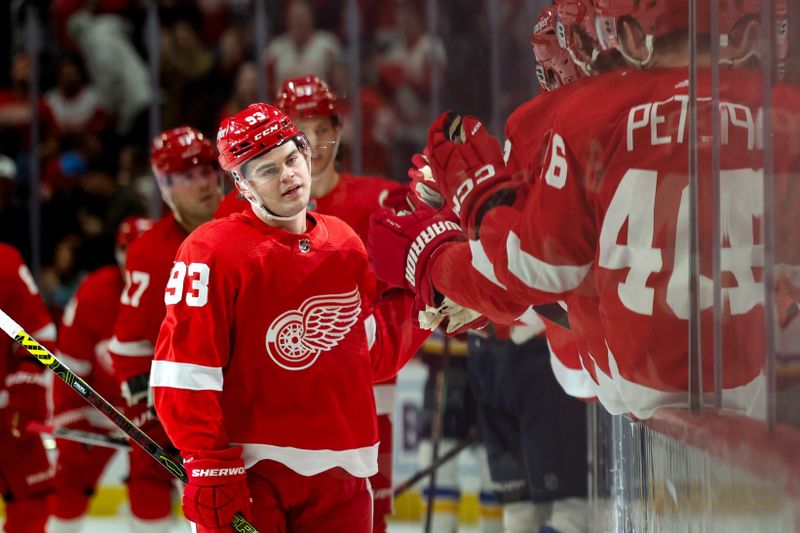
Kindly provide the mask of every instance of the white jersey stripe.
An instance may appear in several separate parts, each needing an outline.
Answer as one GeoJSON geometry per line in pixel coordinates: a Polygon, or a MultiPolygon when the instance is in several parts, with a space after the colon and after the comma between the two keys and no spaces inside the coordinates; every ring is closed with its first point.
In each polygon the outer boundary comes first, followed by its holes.
{"type": "Polygon", "coordinates": [[[135,357],[148,357],[153,355],[154,351],[154,345],[147,340],[124,342],[120,341],[114,336],[111,340],[108,347],[109,351],[115,355],[135,357]]]}
{"type": "Polygon", "coordinates": [[[52,322],[29,335],[38,341],[56,341],[57,328],[52,322]]]}
{"type": "Polygon", "coordinates": [[[169,361],[153,361],[151,366],[150,381],[150,387],[168,387],[187,390],[200,390],[223,391],[223,375],[221,367],[213,367],[194,364],[169,361]]]}
{"type": "Polygon", "coordinates": [[[511,231],[506,243],[508,258],[508,267],[510,272],[528,286],[534,289],[555,294],[562,293],[574,289],[582,282],[592,265],[591,262],[584,265],[553,265],[540,260],[520,248],[520,239],[515,233],[511,231]]]}
{"type": "Polygon", "coordinates": [[[472,263],[473,268],[493,283],[501,288],[505,290],[506,288],[497,278],[493,266],[479,240],[470,240],[469,245],[471,253],[472,263]]]}
{"type": "Polygon", "coordinates": [[[372,349],[376,339],[376,331],[377,327],[374,315],[370,314],[364,321],[364,325],[368,343],[368,349],[372,349]]]}
{"type": "Polygon", "coordinates": [[[378,415],[389,415],[393,414],[396,394],[396,384],[378,384],[373,386],[376,406],[376,411],[378,415]]]}
{"type": "Polygon", "coordinates": [[[302,476],[312,476],[335,467],[340,467],[353,476],[362,478],[371,476],[377,473],[378,443],[368,447],[342,450],[318,449],[304,449],[292,447],[253,443],[231,443],[241,445],[243,449],[242,456],[246,468],[250,468],[261,460],[271,460],[281,463],[302,476]]]}
{"type": "Polygon", "coordinates": [[[59,351],[59,359],[75,374],[84,378],[89,375],[93,367],[92,361],[90,361],[79,359],[59,351]]]}

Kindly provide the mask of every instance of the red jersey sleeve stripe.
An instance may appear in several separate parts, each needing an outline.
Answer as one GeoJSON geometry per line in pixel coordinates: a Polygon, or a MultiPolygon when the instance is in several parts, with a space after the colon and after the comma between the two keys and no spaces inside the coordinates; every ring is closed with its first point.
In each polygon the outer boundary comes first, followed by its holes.
{"type": "Polygon", "coordinates": [[[508,268],[512,274],[532,289],[550,293],[563,293],[574,289],[582,282],[592,265],[592,262],[582,265],[555,265],[547,263],[522,250],[520,246],[520,238],[512,231],[508,237],[506,245],[508,257],[508,268]]]}
{"type": "Polygon", "coordinates": [[[121,342],[115,335],[111,341],[108,348],[114,355],[132,357],[151,357],[154,352],[154,346],[149,340],[131,341],[121,342]]]}
{"type": "Polygon", "coordinates": [[[221,367],[206,366],[189,363],[182,363],[170,361],[156,360],[151,364],[150,387],[167,387],[186,390],[198,390],[223,391],[223,376],[221,367]]]}

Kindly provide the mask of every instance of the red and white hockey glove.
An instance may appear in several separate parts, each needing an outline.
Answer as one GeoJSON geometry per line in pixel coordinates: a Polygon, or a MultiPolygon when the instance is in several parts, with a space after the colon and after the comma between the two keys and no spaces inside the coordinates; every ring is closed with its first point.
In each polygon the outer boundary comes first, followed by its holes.
{"type": "Polygon", "coordinates": [[[445,202],[443,197],[436,187],[436,181],[433,176],[427,154],[427,150],[421,154],[415,154],[412,158],[412,166],[408,171],[408,175],[411,180],[411,185],[415,207],[423,203],[440,212],[445,206],[445,202]]]}
{"type": "Polygon", "coordinates": [[[448,245],[465,239],[458,224],[439,215],[433,209],[423,206],[413,212],[406,214],[398,214],[386,209],[379,210],[373,213],[370,219],[370,227],[367,246],[371,267],[377,278],[392,287],[399,287],[409,289],[419,295],[427,305],[435,304],[435,292],[430,282],[428,267],[431,259],[448,245]]]}
{"type": "Polygon", "coordinates": [[[414,319],[422,329],[434,330],[445,320],[448,334],[482,327],[485,323],[478,313],[459,306],[436,291],[430,277],[434,257],[448,246],[465,239],[457,223],[438,214],[426,205],[422,205],[412,213],[398,215],[386,209],[377,211],[371,216],[368,240],[368,250],[371,267],[377,278],[391,286],[410,290],[415,293],[414,319]]]}
{"type": "Polygon", "coordinates": [[[516,195],[516,183],[504,162],[503,154],[499,141],[489,133],[482,123],[475,117],[462,117],[450,111],[440,115],[431,125],[426,147],[434,181],[428,185],[443,197],[445,203],[459,219],[467,235],[472,239],[478,238],[480,221],[489,210],[500,205],[513,205],[516,195]]]}
{"type": "Polygon", "coordinates": [[[29,434],[26,429],[29,422],[44,423],[47,419],[48,411],[46,397],[46,369],[41,364],[27,357],[15,371],[7,375],[5,385],[8,392],[9,403],[6,411],[10,418],[8,427],[13,437],[22,438],[29,434]]]}
{"type": "Polygon", "coordinates": [[[241,445],[223,450],[209,451],[193,454],[185,458],[184,463],[188,477],[188,481],[184,488],[182,503],[184,514],[190,521],[207,528],[223,528],[229,525],[237,512],[248,513],[251,499],[245,472],[244,463],[241,457],[241,445]]]}

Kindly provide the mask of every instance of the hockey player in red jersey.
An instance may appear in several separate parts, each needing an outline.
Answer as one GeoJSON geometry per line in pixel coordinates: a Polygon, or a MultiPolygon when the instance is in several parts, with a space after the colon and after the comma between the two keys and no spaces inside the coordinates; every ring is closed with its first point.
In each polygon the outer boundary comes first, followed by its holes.
{"type": "MultiPolygon", "coordinates": [[[[31,422],[44,423],[48,417],[46,397],[47,370],[7,336],[0,337],[0,352],[3,358],[0,393],[0,488],[5,504],[6,519],[3,530],[8,533],[44,533],[49,513],[47,495],[52,489],[53,472],[40,436],[28,431],[26,426],[31,422]]],[[[18,251],[9,245],[0,244],[0,308],[16,321],[33,337],[49,349],[55,350],[56,328],[49,315],[31,274],[18,251]]]]}
{"type": "MultiPolygon", "coordinates": [[[[115,374],[127,404],[126,415],[162,444],[167,445],[166,436],[148,408],[148,375],[160,326],[165,314],[163,294],[178,248],[187,235],[200,225],[212,219],[221,199],[221,174],[217,166],[216,152],[211,142],[195,129],[185,126],[161,132],[152,142],[150,163],[162,196],[170,211],[128,249],[125,267],[126,285],[121,294],[119,312],[109,347],[115,374]]],[[[137,531],[149,527],[153,531],[165,531],[169,526],[172,480],[171,476],[141,449],[133,447],[131,453],[131,475],[128,485],[133,515],[145,519],[136,524],[137,531]]]]}
{"type": "MultiPolygon", "coordinates": [[[[342,126],[337,100],[326,83],[314,75],[285,81],[281,89],[276,106],[284,111],[309,140],[312,152],[310,201],[308,209],[322,214],[335,216],[348,224],[364,243],[367,238],[370,215],[383,206],[383,202],[390,198],[390,193],[400,191],[401,187],[399,183],[383,178],[368,176],[359,176],[339,171],[336,163],[341,137],[342,126]]],[[[370,479],[374,501],[374,533],[386,531],[386,516],[392,513],[392,414],[394,405],[396,377],[374,386],[380,443],[379,452],[379,472],[370,479]]]]}
{"type": "Polygon", "coordinates": [[[252,209],[207,224],[188,237],[179,250],[165,294],[167,314],[160,332],[151,377],[157,414],[184,458],[189,480],[184,490],[183,513],[203,531],[222,531],[240,510],[262,531],[372,531],[372,498],[367,478],[377,473],[378,438],[372,382],[394,376],[429,334],[411,325],[412,297],[397,290],[378,299],[362,242],[341,219],[306,211],[311,186],[309,142],[282,111],[265,104],[255,104],[222,122],[217,138],[220,162],[252,209]]]}
{"type": "MultiPolygon", "coordinates": [[[[384,206],[384,201],[398,196],[401,187],[399,183],[383,178],[368,176],[359,176],[339,171],[336,162],[340,143],[342,126],[336,97],[325,82],[314,75],[284,81],[275,105],[284,111],[309,140],[312,152],[311,169],[312,179],[308,209],[322,214],[335,216],[348,224],[365,243],[367,238],[370,214],[384,206]]],[[[380,441],[379,458],[379,473],[370,480],[375,503],[374,532],[386,531],[385,517],[392,512],[392,489],[391,467],[392,425],[391,416],[394,404],[396,377],[387,382],[374,385],[380,441]]],[[[235,212],[249,209],[249,203],[241,198],[236,189],[223,201],[216,216],[220,217],[235,212]]]]}
{"type": "MultiPolygon", "coordinates": [[[[128,247],[137,237],[152,227],[152,221],[146,218],[128,217],[118,228],[116,242],[116,256],[118,264],[103,267],[91,273],[83,280],[65,309],[59,334],[59,356],[74,373],[85,380],[108,401],[121,408],[124,404],[113,370],[108,348],[120,304],[120,297],[125,283],[124,276],[125,255],[128,247]]],[[[80,531],[89,502],[100,476],[114,453],[113,449],[90,446],[65,439],[58,439],[58,459],[54,482],[55,490],[50,497],[52,516],[49,526],[50,533],[70,533],[80,531]]],[[[53,425],[57,428],[63,427],[99,433],[108,433],[115,428],[103,415],[58,379],[53,385],[53,425]]]]}
{"type": "MultiPolygon", "coordinates": [[[[687,2],[640,4],[604,0],[597,2],[599,37],[605,47],[615,46],[630,64],[642,70],[625,70],[600,76],[563,102],[555,118],[542,178],[545,186],[532,188],[521,210],[508,205],[512,181],[503,163],[499,145],[474,118],[463,119],[463,145],[448,141],[455,117],[443,115],[432,125],[428,147],[436,183],[470,235],[479,238],[487,265],[516,301],[537,303],[569,298],[570,323],[589,345],[588,365],[595,365],[600,398],[611,412],[630,412],[645,418],[659,407],[686,404],[688,381],[689,256],[688,151],[687,2]],[[603,106],[584,105],[595,94],[604,94],[603,106]]],[[[723,407],[749,412],[758,394],[763,336],[758,272],[764,257],[750,221],[762,214],[743,199],[757,197],[762,163],[754,122],[740,118],[757,116],[760,94],[759,78],[744,69],[721,71],[722,159],[724,275],[732,281],[723,289],[726,357],[723,373],[723,407]]],[[[758,5],[731,2],[720,21],[722,65],[746,66],[755,60],[758,5]]],[[[701,280],[699,298],[702,327],[707,332],[712,318],[709,273],[711,242],[710,217],[699,218],[701,280]]],[[[698,156],[701,163],[710,157],[712,112],[704,96],[710,94],[708,69],[698,71],[698,156]]],[[[714,390],[710,336],[702,339],[704,390],[714,390]]],[[[699,197],[710,195],[707,166],[700,165],[699,197]]],[[[433,265],[433,280],[453,275],[433,265]]],[[[708,64],[708,54],[701,50],[700,65],[708,64]]]]}

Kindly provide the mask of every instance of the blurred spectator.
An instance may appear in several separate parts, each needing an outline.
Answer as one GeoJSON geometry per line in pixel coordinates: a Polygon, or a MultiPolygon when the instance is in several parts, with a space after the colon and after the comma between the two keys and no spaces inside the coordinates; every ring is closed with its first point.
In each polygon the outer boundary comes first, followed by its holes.
{"type": "MultiPolygon", "coordinates": [[[[395,122],[392,108],[378,88],[376,61],[377,55],[368,47],[362,60],[360,100],[361,122],[362,174],[384,176],[405,181],[406,175],[389,176],[389,146],[392,128],[395,122]]],[[[331,86],[335,94],[345,96],[339,99],[339,112],[342,119],[342,141],[344,146],[342,152],[342,168],[353,170],[350,148],[353,144],[352,101],[350,91],[349,64],[339,60],[334,66],[332,71],[331,86]]]]}
{"type": "Polygon", "coordinates": [[[292,0],[287,11],[286,18],[287,32],[276,37],[268,46],[265,52],[265,59],[268,70],[271,87],[270,94],[274,94],[278,87],[287,79],[311,75],[315,75],[323,79],[330,79],[332,65],[341,55],[341,47],[336,37],[329,32],[316,29],[312,7],[308,0],[292,0]]]}
{"type": "Polygon", "coordinates": [[[403,176],[408,167],[408,163],[413,154],[420,151],[426,140],[430,119],[429,101],[432,77],[443,78],[446,57],[443,43],[426,33],[423,16],[419,5],[413,0],[401,1],[396,4],[397,37],[385,54],[379,71],[382,82],[392,96],[393,105],[397,118],[394,133],[392,172],[394,176],[403,176]]]}
{"type": "Polygon", "coordinates": [[[42,272],[40,287],[41,293],[44,300],[54,317],[59,318],[85,273],[77,267],[77,252],[80,245],[80,239],[75,235],[70,234],[56,244],[52,264],[45,267],[42,272]]]}
{"type": "Polygon", "coordinates": [[[243,109],[252,103],[258,101],[258,85],[256,65],[252,62],[247,62],[241,64],[236,74],[233,93],[217,114],[217,125],[224,118],[230,116],[243,109]]]}
{"type": "Polygon", "coordinates": [[[191,24],[186,20],[177,20],[170,29],[163,34],[161,45],[161,79],[164,92],[164,104],[162,108],[162,127],[171,128],[184,124],[190,124],[202,131],[209,132],[217,125],[213,123],[214,116],[209,111],[208,87],[212,82],[211,76],[214,63],[214,58],[210,51],[203,46],[191,24]]]}
{"type": "Polygon", "coordinates": [[[73,56],[64,56],[59,64],[57,78],[57,86],[45,93],[45,101],[59,134],[74,133],[85,131],[99,132],[105,127],[108,121],[108,117],[100,102],[99,95],[93,86],[87,85],[82,64],[78,58],[73,56]]]}
{"type": "Polygon", "coordinates": [[[197,6],[201,15],[200,33],[199,37],[203,44],[207,46],[211,46],[218,42],[226,31],[231,22],[229,2],[226,0],[197,0],[197,6]]]}
{"type": "Polygon", "coordinates": [[[234,92],[235,80],[242,65],[246,59],[244,39],[247,32],[243,28],[233,27],[227,29],[222,35],[217,45],[213,78],[214,88],[214,105],[217,109],[224,105],[234,92]]]}
{"type": "Polygon", "coordinates": [[[29,265],[31,252],[30,247],[29,219],[27,211],[22,203],[16,196],[17,167],[13,160],[8,156],[0,154],[0,242],[11,244],[22,254],[29,265]]]}
{"type": "Polygon", "coordinates": [[[153,96],[151,90],[149,73],[146,65],[129,40],[125,20],[116,15],[107,14],[95,16],[85,11],[79,11],[68,20],[68,27],[70,34],[81,52],[92,82],[97,89],[104,107],[112,113],[116,123],[116,131],[119,136],[147,142],[147,110],[153,96]]]}
{"type": "MultiPolygon", "coordinates": [[[[12,154],[15,158],[30,150],[30,129],[32,113],[28,95],[31,66],[30,58],[25,53],[19,53],[14,56],[11,71],[11,80],[12,84],[10,88],[0,89],[0,145],[5,153],[12,154]]],[[[53,152],[56,148],[52,118],[49,114],[43,98],[39,98],[38,114],[41,126],[40,133],[41,145],[38,152],[42,158],[53,152]]],[[[18,177],[22,177],[24,182],[27,178],[27,173],[22,169],[18,169],[18,177]]]]}

